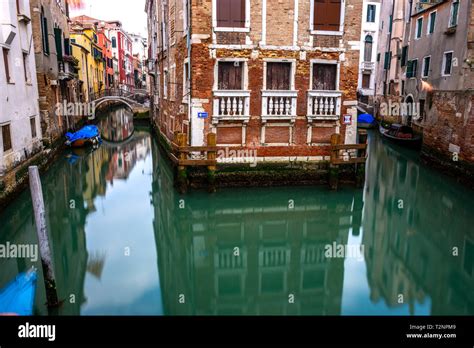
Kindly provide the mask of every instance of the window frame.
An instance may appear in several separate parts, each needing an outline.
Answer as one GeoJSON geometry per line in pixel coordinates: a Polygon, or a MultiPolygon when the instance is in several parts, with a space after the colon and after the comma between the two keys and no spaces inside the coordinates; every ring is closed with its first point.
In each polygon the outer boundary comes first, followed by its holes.
{"type": "Polygon", "coordinates": [[[32,139],[36,139],[38,137],[37,126],[36,116],[31,116],[30,119],[30,126],[32,139]],[[33,135],[33,131],[34,129],[34,133],[33,135]]]}
{"type": "Polygon", "coordinates": [[[437,10],[433,10],[435,11],[431,11],[428,15],[428,23],[427,28],[426,35],[431,35],[435,32],[436,28],[437,10]],[[433,30],[431,33],[430,30],[432,22],[432,14],[435,14],[434,24],[433,26],[433,30]]]}
{"type": "Polygon", "coordinates": [[[216,32],[250,32],[250,0],[245,0],[245,20],[244,27],[219,27],[217,24],[217,1],[219,0],[212,0],[212,23],[213,31],[216,32]]]}
{"type": "Polygon", "coordinates": [[[430,74],[431,66],[431,55],[428,55],[423,57],[423,61],[421,73],[421,77],[424,78],[428,78],[430,74]],[[428,71],[428,72],[425,76],[426,60],[428,58],[429,58],[428,71]]]}
{"type": "Polygon", "coordinates": [[[310,0],[310,21],[309,26],[310,34],[313,35],[331,35],[342,36],[344,31],[345,8],[345,0],[341,0],[340,21],[339,30],[337,31],[315,30],[314,29],[314,1],[316,0],[310,0]]]}
{"type": "Polygon", "coordinates": [[[340,92],[340,61],[336,60],[315,59],[311,59],[310,64],[310,79],[309,90],[312,91],[317,91],[336,92],[340,92]],[[319,64],[336,65],[336,86],[335,84],[336,89],[334,90],[314,90],[313,81],[314,66],[315,64],[319,64]]]}
{"type": "Polygon", "coordinates": [[[241,91],[243,92],[248,91],[248,58],[217,58],[214,67],[214,77],[213,92],[222,91],[241,91]],[[219,62],[238,62],[242,64],[242,89],[238,90],[223,90],[219,89],[219,62]]]}
{"type": "Polygon", "coordinates": [[[450,28],[457,27],[459,18],[460,0],[453,0],[450,7],[450,14],[448,24],[448,28],[450,28]],[[455,24],[453,24],[453,16],[454,4],[457,3],[458,5],[455,21],[455,24]]]}
{"type": "Polygon", "coordinates": [[[4,154],[8,154],[13,152],[13,142],[12,131],[11,122],[7,122],[0,124],[0,133],[2,150],[4,154]],[[5,150],[4,144],[5,146],[5,140],[3,137],[3,127],[5,127],[8,126],[9,128],[9,132],[10,148],[6,149],[5,150]]]}
{"type": "Polygon", "coordinates": [[[6,47],[2,47],[3,65],[4,63],[5,75],[6,83],[9,84],[14,84],[14,82],[12,78],[12,73],[10,61],[10,49],[6,47]]]}
{"type": "Polygon", "coordinates": [[[417,40],[421,39],[423,31],[423,25],[424,19],[423,21],[423,16],[421,16],[417,18],[415,24],[415,38],[413,39],[417,40]],[[421,21],[421,25],[420,23],[421,21]]]}
{"type": "Polygon", "coordinates": [[[441,76],[445,77],[450,76],[451,76],[453,72],[453,68],[454,52],[453,50],[451,50],[443,52],[442,68],[441,72],[441,76]],[[445,72],[447,59],[446,61],[446,55],[449,53],[451,53],[451,59],[450,70],[449,74],[446,74],[445,72]]]}
{"type": "Polygon", "coordinates": [[[366,23],[375,23],[376,21],[377,6],[375,4],[371,3],[368,3],[366,9],[366,23]],[[369,8],[372,7],[374,8],[373,15],[373,21],[369,21],[369,8]]]}
{"type": "Polygon", "coordinates": [[[416,69],[414,73],[413,75],[413,68],[412,70],[412,74],[411,76],[407,76],[407,78],[415,78],[415,79],[417,78],[418,68],[418,58],[414,58],[416,59],[407,60],[407,69],[406,73],[408,73],[408,67],[410,63],[413,62],[416,61],[416,69]]]}

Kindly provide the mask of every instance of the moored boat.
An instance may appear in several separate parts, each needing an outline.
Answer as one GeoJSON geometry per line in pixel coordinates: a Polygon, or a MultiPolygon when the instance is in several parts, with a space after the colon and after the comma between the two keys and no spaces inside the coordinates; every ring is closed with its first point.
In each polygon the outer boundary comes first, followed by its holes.
{"type": "Polygon", "coordinates": [[[67,132],[65,136],[67,137],[66,145],[73,147],[82,147],[90,145],[95,145],[101,142],[99,130],[97,126],[93,125],[87,125],[78,131],[74,133],[67,132]]]}
{"type": "Polygon", "coordinates": [[[20,274],[0,291],[0,316],[10,315],[19,316],[29,316],[33,315],[33,309],[36,290],[37,276],[37,271],[34,269],[20,274]]]}
{"type": "Polygon", "coordinates": [[[357,123],[358,128],[362,128],[367,129],[375,128],[377,124],[377,122],[373,116],[369,114],[362,114],[358,116],[358,125],[357,123]]]}
{"type": "Polygon", "coordinates": [[[417,147],[421,145],[421,139],[422,141],[421,135],[415,133],[411,127],[398,124],[393,124],[388,128],[386,128],[381,125],[379,127],[380,132],[383,137],[400,145],[412,147],[417,147]]]}

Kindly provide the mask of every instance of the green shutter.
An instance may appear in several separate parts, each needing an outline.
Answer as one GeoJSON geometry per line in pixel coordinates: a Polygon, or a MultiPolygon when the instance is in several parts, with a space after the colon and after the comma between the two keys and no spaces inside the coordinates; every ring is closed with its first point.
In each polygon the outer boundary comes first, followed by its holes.
{"type": "Polygon", "coordinates": [[[57,56],[58,61],[61,61],[63,58],[63,53],[62,44],[63,40],[62,35],[62,30],[59,28],[54,28],[54,32],[56,48],[57,56]]]}
{"type": "Polygon", "coordinates": [[[404,46],[402,49],[401,60],[401,65],[402,67],[406,66],[407,62],[407,56],[408,50],[408,46],[404,46]]]}
{"type": "Polygon", "coordinates": [[[391,59],[391,52],[385,52],[384,63],[384,69],[390,69],[391,59]]]}

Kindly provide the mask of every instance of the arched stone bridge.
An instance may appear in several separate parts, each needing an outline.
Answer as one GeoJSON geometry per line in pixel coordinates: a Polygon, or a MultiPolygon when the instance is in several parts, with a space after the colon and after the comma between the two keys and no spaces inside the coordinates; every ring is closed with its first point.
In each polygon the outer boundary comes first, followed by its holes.
{"type": "Polygon", "coordinates": [[[95,102],[95,111],[103,104],[107,102],[115,102],[124,104],[130,108],[134,113],[142,110],[149,107],[145,105],[148,100],[149,102],[149,95],[146,90],[138,89],[134,89],[133,91],[129,91],[121,88],[114,89],[106,89],[99,92],[90,94],[89,97],[90,102],[95,102]]]}

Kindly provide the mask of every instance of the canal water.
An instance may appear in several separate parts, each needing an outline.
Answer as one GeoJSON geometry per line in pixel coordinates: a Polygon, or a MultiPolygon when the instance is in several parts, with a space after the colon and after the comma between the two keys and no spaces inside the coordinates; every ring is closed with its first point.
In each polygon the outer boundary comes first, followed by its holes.
{"type": "MultiPolygon", "coordinates": [[[[326,315],[474,315],[474,193],[419,163],[416,153],[385,143],[374,133],[370,134],[370,156],[367,166],[367,179],[364,190],[346,186],[334,193],[325,187],[247,188],[221,190],[213,195],[195,190],[182,197],[173,187],[173,172],[147,128],[134,127],[132,114],[126,109],[116,109],[100,123],[105,142],[97,149],[66,152],[42,178],[50,237],[60,299],[66,300],[59,313],[65,315],[326,315]],[[345,253],[326,254],[344,246],[345,253]]],[[[37,244],[29,192],[25,192],[0,215],[0,244],[37,244]]],[[[39,261],[2,258],[0,262],[0,288],[33,265],[41,269],[39,261]]],[[[36,297],[35,314],[46,315],[44,285],[40,274],[36,297]]]]}

